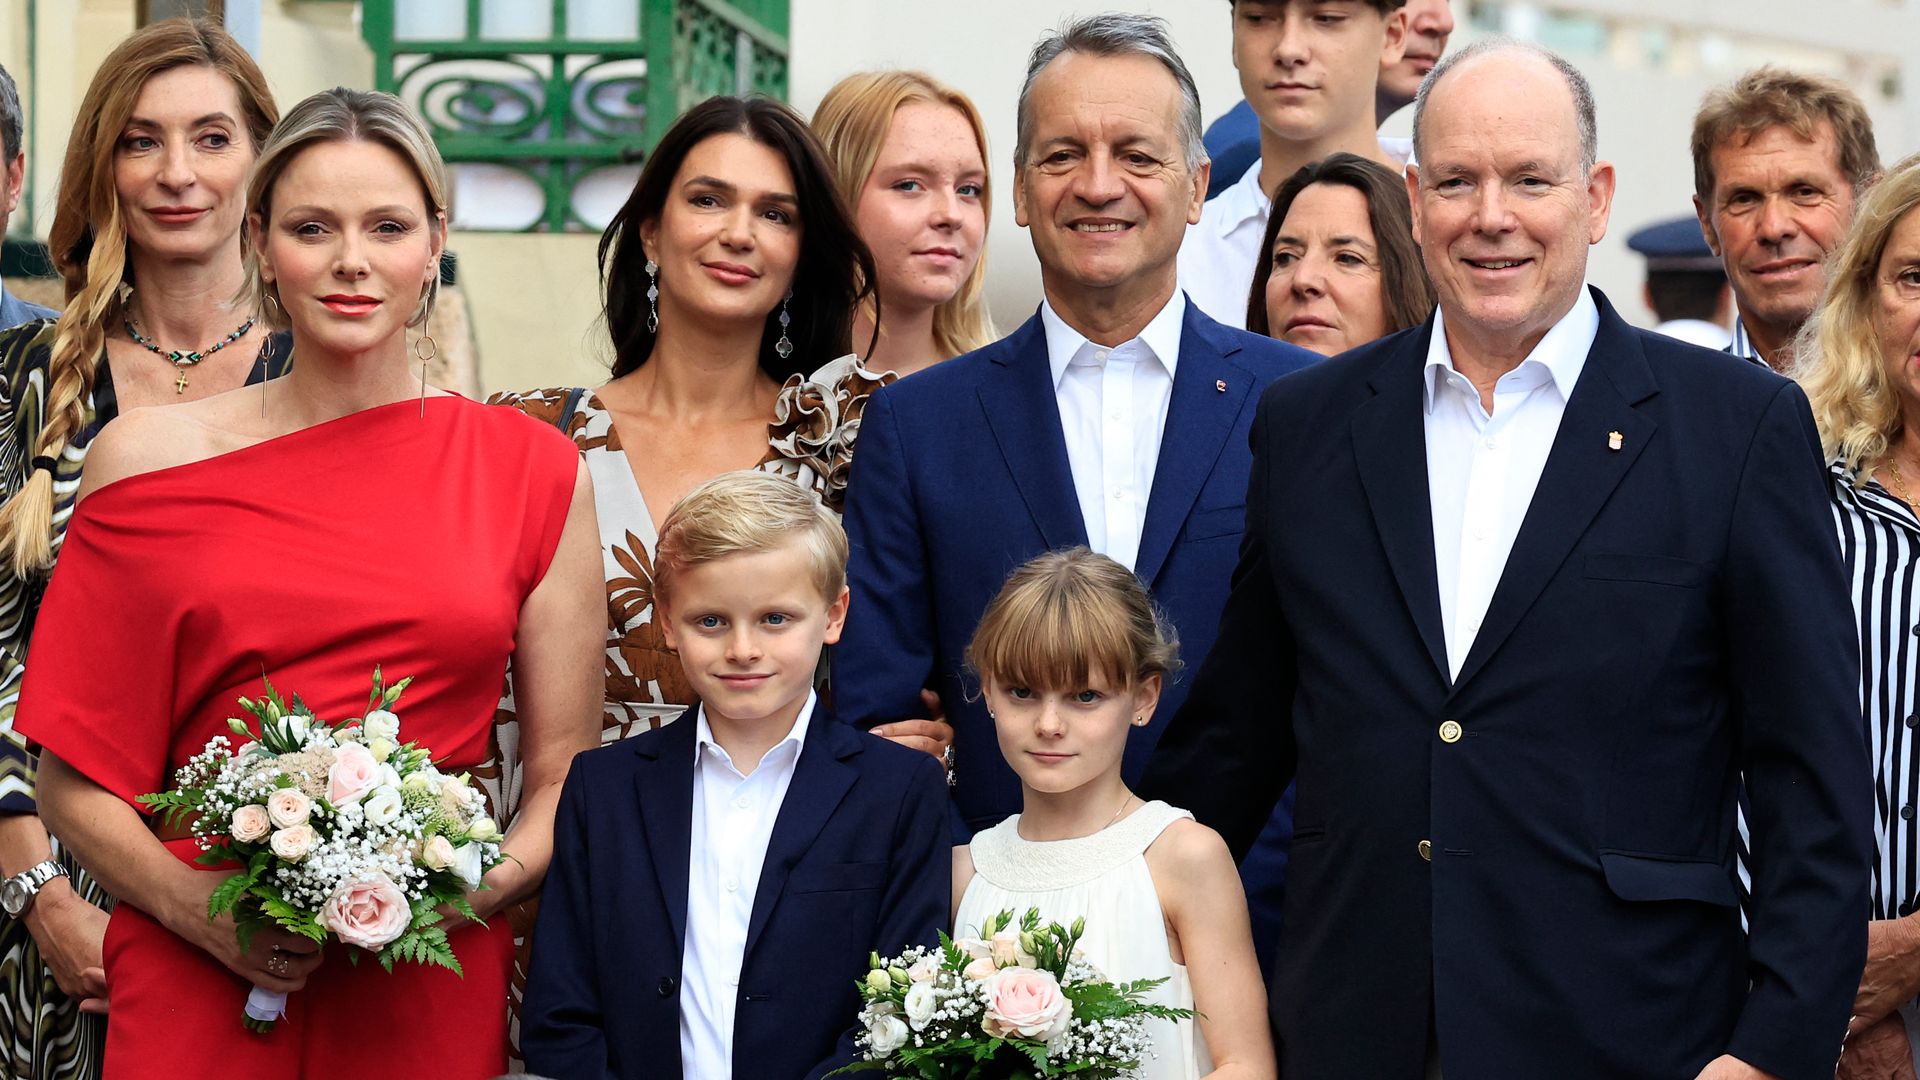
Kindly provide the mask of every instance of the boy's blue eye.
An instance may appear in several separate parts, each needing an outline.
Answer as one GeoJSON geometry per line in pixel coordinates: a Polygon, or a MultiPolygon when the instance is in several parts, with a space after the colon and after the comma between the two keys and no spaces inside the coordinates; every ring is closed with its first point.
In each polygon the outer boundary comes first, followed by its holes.
{"type": "Polygon", "coordinates": [[[697,621],[697,625],[705,629],[711,629],[719,627],[720,619],[716,616],[709,615],[700,617],[697,621]]]}
{"type": "Polygon", "coordinates": [[[784,625],[790,621],[790,617],[786,615],[777,613],[767,615],[765,621],[770,625],[777,626],[784,625]]]}

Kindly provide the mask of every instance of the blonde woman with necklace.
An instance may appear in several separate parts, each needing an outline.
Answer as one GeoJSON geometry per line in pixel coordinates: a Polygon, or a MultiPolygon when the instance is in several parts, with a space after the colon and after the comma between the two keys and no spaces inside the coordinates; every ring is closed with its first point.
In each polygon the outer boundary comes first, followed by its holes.
{"type": "Polygon", "coordinates": [[[0,905],[10,917],[0,920],[0,1005],[16,1022],[0,1033],[0,1075],[76,1080],[99,1076],[103,1025],[81,1012],[103,1010],[102,942],[111,900],[92,877],[52,843],[37,813],[35,762],[12,727],[29,641],[47,575],[61,546],[87,453],[99,428],[125,409],[209,396],[286,371],[292,350],[285,336],[270,338],[242,294],[241,232],[245,174],[279,115],[263,76],[245,50],[213,24],[170,19],[134,33],[105,58],[82,102],[66,154],[49,245],[68,297],[58,320],[0,331],[0,440],[0,560],[0,878],[0,905]]]}

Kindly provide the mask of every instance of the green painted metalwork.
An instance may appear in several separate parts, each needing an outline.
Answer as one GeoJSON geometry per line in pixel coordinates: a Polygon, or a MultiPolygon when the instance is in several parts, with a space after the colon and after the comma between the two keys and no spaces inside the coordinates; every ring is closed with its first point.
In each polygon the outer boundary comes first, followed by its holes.
{"type": "Polygon", "coordinates": [[[550,33],[543,38],[501,39],[481,36],[484,0],[465,0],[462,33],[429,40],[397,36],[397,9],[413,0],[362,0],[362,32],[374,55],[376,87],[405,97],[427,120],[443,155],[450,163],[482,163],[510,167],[538,184],[546,204],[533,228],[555,231],[587,227],[574,206],[574,191],[590,174],[644,157],[683,110],[713,94],[755,92],[785,98],[788,78],[788,0],[636,0],[640,30],[637,39],[599,40],[569,37],[569,0],[550,0],[550,33]]]}

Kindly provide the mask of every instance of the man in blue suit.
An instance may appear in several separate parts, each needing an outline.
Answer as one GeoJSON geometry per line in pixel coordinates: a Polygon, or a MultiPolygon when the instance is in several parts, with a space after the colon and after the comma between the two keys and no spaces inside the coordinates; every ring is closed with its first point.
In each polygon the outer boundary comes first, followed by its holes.
{"type": "Polygon", "coordinates": [[[1588,248],[1604,235],[1615,180],[1611,166],[1596,160],[1592,92],[1567,62],[1536,47],[1496,39],[1475,44],[1436,67],[1415,106],[1414,228],[1440,301],[1432,322],[1357,349],[1270,388],[1257,410],[1246,538],[1218,640],[1155,758],[1147,791],[1180,801],[1244,851],[1288,780],[1297,782],[1296,829],[1271,1007],[1286,1075],[1326,1080],[1510,1077],[1829,1080],[1865,962],[1872,791],[1859,721],[1857,635],[1823,484],[1822,455],[1804,394],[1770,371],[1628,326],[1584,279],[1588,248]],[[1751,936],[1742,933],[1733,870],[1735,792],[1744,773],[1753,837],[1751,936]]]}
{"type": "MultiPolygon", "coordinates": [[[[1134,569],[1170,616],[1192,662],[1207,653],[1225,596],[1244,517],[1247,427],[1261,387],[1313,358],[1302,350],[1220,325],[1192,306],[1176,288],[1176,258],[1187,223],[1198,220],[1208,177],[1195,86],[1158,19],[1115,13],[1074,22],[1036,47],[1020,99],[1014,187],[1017,221],[1029,228],[1041,263],[1045,300],[1038,315],[1001,342],[941,364],[880,390],[866,406],[847,505],[852,603],[847,629],[833,660],[835,707],[850,721],[867,725],[916,717],[923,686],[937,691],[955,728],[955,801],[965,836],[1020,810],[1020,786],[1001,756],[987,709],[962,676],[963,654],[983,610],[1012,570],[1037,553],[1084,544],[1134,569]]],[[[1124,775],[1137,779],[1163,725],[1159,719],[1132,732],[1124,775]]],[[[1176,680],[1162,697],[1161,717],[1179,705],[1186,683],[1176,680]]]]}
{"type": "MultiPolygon", "coordinates": [[[[13,79],[4,67],[0,67],[0,237],[6,234],[11,213],[16,209],[22,194],[26,163],[24,149],[21,105],[13,79]]],[[[0,282],[0,330],[38,319],[54,318],[58,313],[51,309],[24,301],[14,296],[0,282]]]]}

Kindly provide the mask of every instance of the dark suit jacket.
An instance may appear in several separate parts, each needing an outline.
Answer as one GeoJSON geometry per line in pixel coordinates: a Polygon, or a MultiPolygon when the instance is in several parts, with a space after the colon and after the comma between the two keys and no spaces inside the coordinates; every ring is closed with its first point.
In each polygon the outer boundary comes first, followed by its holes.
{"type": "MultiPolygon", "coordinates": [[[[853,1028],[860,1003],[854,983],[867,972],[869,952],[891,955],[913,944],[935,945],[951,900],[951,870],[941,772],[933,759],[852,729],[816,708],[792,781],[775,823],[755,899],[742,967],[733,1048],[737,1080],[801,1080],[853,1061],[853,1028]]],[[[696,724],[690,715],[678,723],[576,756],[558,808],[552,864],[544,884],[524,1011],[521,1045],[531,1071],[567,1080],[680,1080],[679,995],[687,911],[696,724]]]]}
{"type": "MultiPolygon", "coordinates": [[[[1002,758],[985,705],[963,672],[963,656],[981,614],[1015,568],[1041,553],[1088,543],[1066,451],[1042,323],[1037,315],[1004,340],[889,385],[870,398],[863,416],[846,508],[852,600],[845,632],[833,655],[835,708],[848,721],[862,726],[919,716],[921,688],[936,688],[956,730],[956,803],[968,833],[997,823],[1022,807],[1018,779],[1002,758]]],[[[1261,387],[1319,358],[1301,349],[1219,324],[1188,303],[1165,428],[1135,569],[1178,630],[1187,662],[1196,665],[1212,643],[1241,534],[1249,457],[1245,439],[1261,387]]],[[[1123,769],[1130,780],[1138,777],[1165,723],[1185,696],[1186,679],[1175,679],[1165,692],[1155,721],[1132,732],[1123,769]]]]}
{"type": "Polygon", "coordinates": [[[1393,1079],[1421,1076],[1431,1017],[1448,1077],[1686,1078],[1726,1051],[1780,1077],[1830,1080],[1864,961],[1872,792],[1859,718],[1859,659],[1814,426],[1802,391],[1767,370],[1629,327],[1600,296],[1601,325],[1483,624],[1457,680],[1448,680],[1427,486],[1422,371],[1433,324],[1375,342],[1274,385],[1260,405],[1246,540],[1218,643],[1157,755],[1147,789],[1186,806],[1244,851],[1288,779],[1297,780],[1296,828],[1272,1007],[1288,1077],[1393,1079]],[[1751,939],[1741,934],[1732,869],[1735,788],[1744,770],[1755,849],[1751,939]]]}

